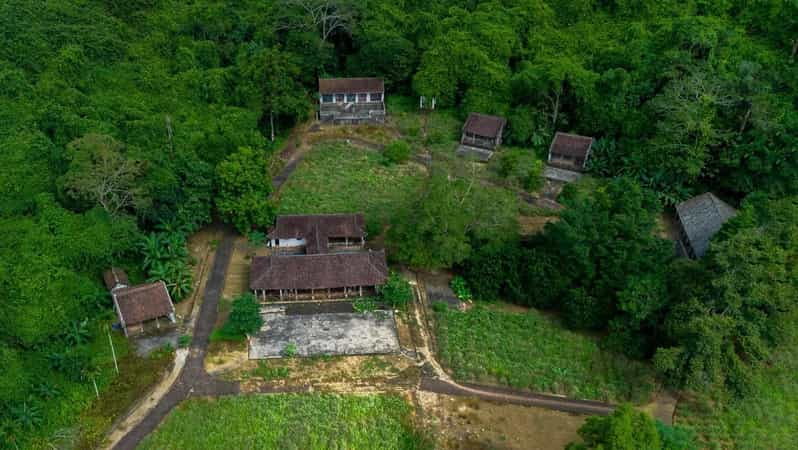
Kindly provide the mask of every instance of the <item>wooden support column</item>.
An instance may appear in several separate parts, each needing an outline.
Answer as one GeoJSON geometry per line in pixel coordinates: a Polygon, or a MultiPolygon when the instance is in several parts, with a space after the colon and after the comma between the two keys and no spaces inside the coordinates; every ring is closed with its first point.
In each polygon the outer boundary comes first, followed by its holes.
{"type": "Polygon", "coordinates": [[[312,287],[311,290],[311,300],[315,300],[315,291],[312,287]]]}
{"type": "Polygon", "coordinates": [[[279,291],[279,296],[282,301],[283,298],[283,291],[281,288],[279,291]]]}
{"type": "Polygon", "coordinates": [[[359,296],[362,297],[363,295],[363,293],[362,286],[360,286],[358,287],[359,291],[359,296]]]}

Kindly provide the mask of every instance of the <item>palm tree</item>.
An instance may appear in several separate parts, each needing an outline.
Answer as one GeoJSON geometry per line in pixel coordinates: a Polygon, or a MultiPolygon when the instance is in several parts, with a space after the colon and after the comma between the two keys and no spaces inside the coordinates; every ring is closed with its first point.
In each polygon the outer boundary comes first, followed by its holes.
{"type": "Polygon", "coordinates": [[[154,263],[163,259],[164,255],[163,248],[159,234],[152,233],[152,234],[145,236],[139,244],[139,249],[144,257],[144,266],[145,270],[150,268],[154,263]]]}

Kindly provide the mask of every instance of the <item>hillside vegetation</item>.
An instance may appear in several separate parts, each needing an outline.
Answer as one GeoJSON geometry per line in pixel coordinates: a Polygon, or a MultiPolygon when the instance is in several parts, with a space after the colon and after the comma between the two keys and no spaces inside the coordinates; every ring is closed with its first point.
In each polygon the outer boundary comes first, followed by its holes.
{"type": "MultiPolygon", "coordinates": [[[[519,246],[513,221],[518,209],[512,198],[481,188],[459,168],[434,166],[418,185],[395,165],[396,193],[387,187],[372,194],[409,198],[409,204],[387,211],[374,202],[369,213],[392,225],[385,239],[393,259],[413,266],[468,271],[490,260],[466,277],[475,286],[486,286],[485,296],[562,310],[570,327],[607,331],[610,346],[655,363],[661,376],[672,386],[703,391],[720,386],[741,398],[751,394],[756,370],[770,363],[791,324],[781,319],[796,306],[795,225],[798,188],[798,54],[798,7],[794,1],[612,0],[195,0],[6,0],[0,3],[0,388],[0,447],[39,449],[74,445],[84,435],[102,435],[78,419],[104,393],[116,377],[107,349],[106,326],[116,319],[99,274],[112,263],[128,270],[133,282],[163,278],[178,301],[191,291],[192,281],[185,236],[218,217],[246,233],[269,226],[280,206],[271,201],[267,159],[292,127],[312,114],[318,76],[384,76],[389,97],[402,94],[410,111],[419,95],[435,98],[446,114],[429,116],[425,141],[421,120],[405,118],[397,127],[416,150],[423,143],[436,160],[450,148],[459,123],[473,110],[507,117],[506,144],[542,158],[555,130],[569,131],[596,137],[590,170],[595,177],[621,180],[597,182],[597,199],[565,198],[570,212],[540,240],[519,246]],[[659,261],[663,245],[650,239],[650,215],[705,190],[714,190],[743,211],[702,263],[659,261]],[[551,280],[549,295],[528,288],[534,279],[551,280]],[[575,268],[565,276],[551,276],[556,267],[575,268]],[[313,14],[324,3],[327,14],[313,14]]],[[[313,207],[302,199],[283,208],[313,207]]],[[[352,189],[340,180],[333,188],[352,189]]]]}

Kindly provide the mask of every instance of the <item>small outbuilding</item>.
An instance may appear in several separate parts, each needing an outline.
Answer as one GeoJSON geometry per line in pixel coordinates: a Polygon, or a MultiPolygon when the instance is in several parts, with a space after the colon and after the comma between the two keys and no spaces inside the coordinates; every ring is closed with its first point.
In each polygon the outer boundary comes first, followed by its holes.
{"type": "Polygon", "coordinates": [[[389,273],[384,251],[368,251],[366,252],[295,255],[278,255],[258,257],[253,258],[250,273],[250,288],[260,300],[305,300],[336,299],[374,295],[386,281],[389,273]]]}
{"type": "Polygon", "coordinates": [[[103,278],[106,288],[111,292],[117,289],[127,287],[129,283],[128,276],[124,270],[116,267],[111,268],[103,273],[103,278]]]}
{"type": "Polygon", "coordinates": [[[711,193],[707,192],[676,205],[676,212],[679,225],[680,249],[684,255],[694,259],[702,257],[709,248],[711,238],[715,235],[728,220],[736,215],[735,209],[711,193]]]}
{"type": "Polygon", "coordinates": [[[175,323],[175,308],[166,285],[162,280],[156,282],[133,286],[121,286],[114,288],[111,292],[115,309],[126,336],[139,333],[145,330],[145,325],[153,323],[156,328],[161,328],[161,319],[165,317],[171,323],[175,323]]]}
{"type": "Polygon", "coordinates": [[[471,112],[468,117],[462,128],[461,140],[457,150],[458,156],[470,156],[484,162],[489,160],[492,156],[494,151],[502,142],[503,131],[506,125],[506,119],[501,117],[471,112]]]}
{"type": "Polygon", "coordinates": [[[384,123],[386,110],[385,105],[385,95],[384,82],[382,78],[321,78],[318,80],[319,86],[319,120],[326,123],[343,124],[384,123]]]}
{"type": "Polygon", "coordinates": [[[554,137],[549,148],[548,161],[549,165],[562,169],[580,172],[586,169],[594,138],[567,133],[557,132],[554,137]]]}
{"type": "Polygon", "coordinates": [[[365,245],[366,230],[363,214],[351,214],[291,215],[282,215],[277,217],[275,224],[269,231],[268,235],[270,247],[278,249],[284,253],[297,253],[316,254],[333,252],[362,250],[365,245]]]}

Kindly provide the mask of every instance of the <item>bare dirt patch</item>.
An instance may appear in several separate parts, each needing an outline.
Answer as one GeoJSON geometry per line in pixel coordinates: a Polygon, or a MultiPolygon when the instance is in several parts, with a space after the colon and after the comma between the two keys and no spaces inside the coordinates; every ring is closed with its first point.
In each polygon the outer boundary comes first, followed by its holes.
{"type": "Polygon", "coordinates": [[[316,389],[332,390],[342,392],[363,390],[363,386],[372,385],[376,387],[387,386],[413,386],[417,383],[419,372],[413,361],[400,355],[368,355],[364,356],[324,356],[304,358],[288,358],[264,360],[245,360],[235,369],[224,373],[225,379],[241,380],[241,389],[245,392],[255,392],[264,387],[291,387],[312,386],[316,389]]]}
{"type": "Polygon", "coordinates": [[[541,233],[547,223],[556,221],[560,218],[556,216],[529,216],[521,215],[518,217],[519,231],[522,236],[528,236],[541,233]]]}
{"type": "Polygon", "coordinates": [[[584,423],[586,416],[572,414],[532,407],[496,403],[470,398],[455,397],[420,391],[417,395],[421,421],[429,428],[437,431],[437,448],[446,449],[519,449],[527,450],[542,449],[562,449],[570,442],[579,440],[577,430],[584,423]]]}

